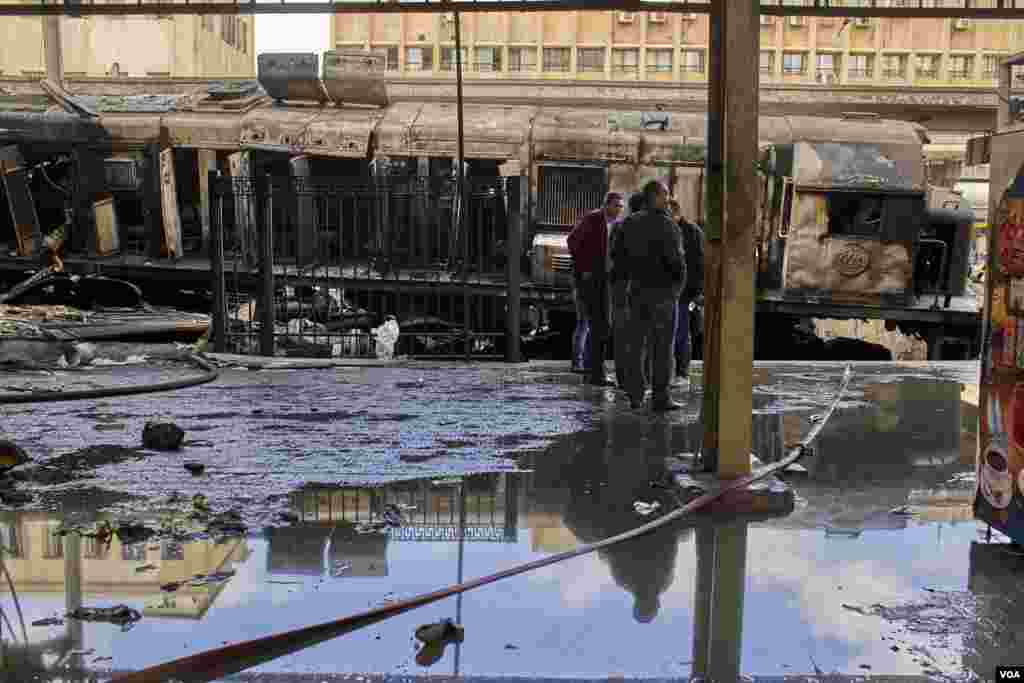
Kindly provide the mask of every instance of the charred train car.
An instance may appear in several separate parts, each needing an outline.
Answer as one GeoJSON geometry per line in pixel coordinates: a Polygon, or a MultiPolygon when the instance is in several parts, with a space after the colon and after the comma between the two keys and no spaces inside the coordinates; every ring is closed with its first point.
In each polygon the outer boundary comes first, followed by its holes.
{"type": "MultiPolygon", "coordinates": [[[[597,207],[607,190],[633,191],[649,178],[665,178],[691,218],[704,216],[704,114],[470,104],[464,106],[464,151],[469,192],[460,206],[455,188],[458,135],[456,107],[450,103],[388,101],[380,80],[372,77],[374,55],[328,53],[321,71],[316,55],[261,55],[259,84],[216,84],[193,93],[117,95],[71,95],[48,86],[50,97],[8,97],[0,117],[4,190],[10,210],[0,223],[5,268],[23,268],[37,258],[43,234],[66,222],[69,269],[102,268],[153,281],[154,293],[172,282],[209,282],[212,244],[228,256],[222,264],[236,299],[227,303],[234,316],[250,303],[259,308],[260,264],[270,257],[278,288],[324,293],[343,290],[359,310],[395,313],[403,323],[433,321],[432,333],[500,339],[504,331],[506,281],[522,274],[522,300],[537,327],[571,311],[565,234],[584,212],[597,207]],[[510,220],[519,227],[520,239],[508,242],[510,220]],[[272,247],[260,239],[267,225],[272,247]]],[[[951,207],[929,207],[930,195],[923,184],[922,129],[915,124],[871,118],[760,117],[762,205],[757,253],[760,313],[788,317],[886,317],[933,334],[970,337],[978,308],[963,296],[970,217],[951,207]]],[[[315,312],[301,315],[296,335],[308,321],[328,333],[346,326],[315,312]]]]}

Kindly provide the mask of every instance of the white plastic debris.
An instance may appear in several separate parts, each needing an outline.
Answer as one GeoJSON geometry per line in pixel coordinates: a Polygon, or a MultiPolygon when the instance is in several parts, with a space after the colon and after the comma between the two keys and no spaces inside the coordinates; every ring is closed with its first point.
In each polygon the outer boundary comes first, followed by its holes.
{"type": "Polygon", "coordinates": [[[640,501],[636,501],[634,504],[635,511],[642,516],[648,516],[660,508],[660,503],[656,501],[652,503],[648,503],[640,501]]]}
{"type": "Polygon", "coordinates": [[[395,346],[399,337],[400,331],[396,318],[392,315],[388,315],[384,323],[380,326],[371,330],[376,340],[376,354],[378,359],[387,360],[393,359],[395,346]]]}

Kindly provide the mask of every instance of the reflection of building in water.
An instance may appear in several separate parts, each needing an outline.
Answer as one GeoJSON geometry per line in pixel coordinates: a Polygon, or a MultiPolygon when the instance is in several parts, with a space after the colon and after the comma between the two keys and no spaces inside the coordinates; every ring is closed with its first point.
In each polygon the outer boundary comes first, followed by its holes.
{"type": "MultiPolygon", "coordinates": [[[[354,523],[382,520],[387,505],[397,505],[402,511],[403,525],[386,530],[388,537],[395,541],[459,541],[458,481],[417,480],[408,482],[399,482],[380,487],[308,487],[292,495],[292,509],[304,522],[323,523],[344,521],[354,523]]],[[[515,542],[517,538],[518,515],[521,493],[518,473],[470,476],[465,479],[466,497],[465,541],[515,542]]]]}
{"type": "MultiPolygon", "coordinates": [[[[125,545],[114,536],[107,545],[91,538],[80,538],[74,535],[62,537],[53,533],[61,527],[60,518],[47,512],[22,512],[18,513],[0,513],[0,541],[6,550],[5,561],[18,593],[64,593],[68,582],[80,582],[81,595],[90,596],[153,596],[143,615],[166,617],[202,618],[226,584],[225,582],[195,587],[184,585],[173,595],[164,595],[159,586],[174,582],[185,582],[200,574],[227,570],[248,558],[249,552],[245,538],[231,538],[220,544],[208,539],[181,543],[168,540],[125,545]],[[76,552],[80,562],[65,562],[70,552],[76,552]],[[153,565],[154,570],[136,571],[144,565],[153,565]],[[78,576],[68,576],[69,565],[78,576]]],[[[7,584],[0,584],[0,593],[8,590],[7,584]]]]}
{"type": "Polygon", "coordinates": [[[324,555],[326,545],[332,529],[329,525],[299,525],[269,529],[265,532],[269,547],[268,554],[268,572],[272,575],[293,575],[318,576],[323,573],[324,555]]]}
{"type": "Polygon", "coordinates": [[[343,574],[344,576],[365,577],[377,577],[388,576],[388,565],[386,555],[386,549],[389,538],[384,534],[373,534],[342,536],[336,533],[331,543],[328,555],[329,567],[334,571],[339,571],[341,566],[348,565],[343,574]]]}

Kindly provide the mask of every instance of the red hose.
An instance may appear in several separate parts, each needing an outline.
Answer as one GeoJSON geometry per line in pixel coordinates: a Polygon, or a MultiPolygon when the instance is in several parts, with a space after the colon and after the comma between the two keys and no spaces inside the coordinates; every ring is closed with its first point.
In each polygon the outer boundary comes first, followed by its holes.
{"type": "Polygon", "coordinates": [[[586,554],[650,532],[701,508],[729,493],[788,467],[802,457],[834,411],[845,392],[852,375],[851,368],[847,365],[841,386],[829,408],[804,439],[783,459],[749,475],[729,482],[716,491],[704,494],[676,510],[642,526],[604,540],[513,567],[493,574],[337,620],[210,650],[137,671],[114,679],[111,683],[162,683],[173,680],[183,683],[206,683],[290,654],[414,609],[513,576],[586,554]]]}

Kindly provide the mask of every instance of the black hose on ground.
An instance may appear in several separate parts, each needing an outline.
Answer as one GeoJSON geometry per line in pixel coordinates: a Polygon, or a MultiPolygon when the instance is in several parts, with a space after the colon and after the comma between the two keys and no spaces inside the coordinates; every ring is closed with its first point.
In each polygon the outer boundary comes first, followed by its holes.
{"type": "Polygon", "coordinates": [[[189,359],[205,372],[200,375],[171,381],[138,385],[64,391],[56,391],[6,392],[0,393],[0,404],[19,404],[106,398],[183,389],[207,383],[219,378],[219,371],[205,360],[194,354],[190,354],[189,359]]]}

